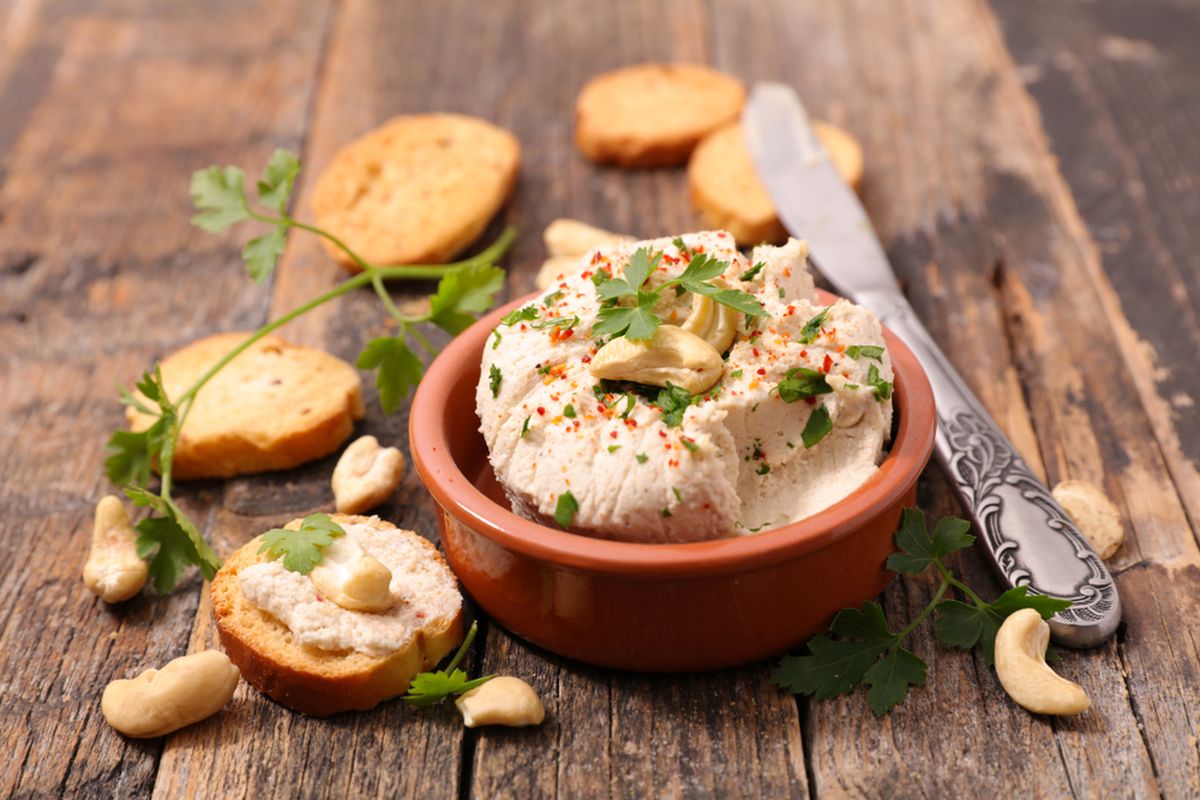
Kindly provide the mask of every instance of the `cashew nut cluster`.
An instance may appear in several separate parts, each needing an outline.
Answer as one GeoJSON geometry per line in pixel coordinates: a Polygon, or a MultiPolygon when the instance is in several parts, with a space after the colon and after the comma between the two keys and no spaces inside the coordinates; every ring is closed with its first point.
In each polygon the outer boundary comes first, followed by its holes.
{"type": "Polygon", "coordinates": [[[1044,658],[1049,639],[1049,627],[1036,610],[1026,608],[1011,614],[1000,627],[995,640],[995,668],[1004,690],[1018,704],[1032,712],[1051,715],[1070,715],[1082,713],[1090,707],[1090,700],[1081,686],[1057,675],[1045,662],[1044,658]]]}
{"type": "Polygon", "coordinates": [[[500,725],[512,727],[520,727],[540,724],[544,720],[545,710],[536,692],[530,685],[515,677],[501,676],[492,679],[458,697],[455,703],[462,715],[465,727],[472,728],[487,725],[500,725]]]}
{"type": "Polygon", "coordinates": [[[1065,480],[1054,486],[1052,494],[1092,545],[1101,559],[1106,560],[1113,556],[1122,545],[1124,537],[1124,527],[1119,510],[1103,491],[1089,483],[1077,480],[1065,480]]]}
{"type": "Polygon", "coordinates": [[[108,604],[120,602],[134,597],[145,584],[148,574],[148,565],[137,553],[136,540],[138,535],[131,523],[120,500],[110,495],[101,499],[96,508],[90,552],[83,571],[83,579],[86,587],[108,604]]]}
{"type": "Polygon", "coordinates": [[[543,234],[544,243],[550,256],[543,264],[536,278],[536,284],[539,289],[545,289],[555,282],[558,276],[575,270],[577,266],[581,269],[580,258],[592,249],[632,240],[632,238],[601,229],[573,219],[556,219],[548,225],[543,234]]]}
{"type": "Polygon", "coordinates": [[[321,562],[314,567],[309,574],[310,580],[322,596],[341,607],[353,611],[375,612],[387,610],[395,603],[389,588],[393,574],[384,564],[364,552],[358,544],[347,535],[335,539],[333,543],[325,549],[321,562]]]}
{"type": "Polygon", "coordinates": [[[719,353],[724,353],[732,344],[737,333],[738,313],[735,309],[718,303],[708,296],[693,293],[693,302],[691,311],[688,317],[680,327],[684,330],[694,334],[703,339],[719,353]]]}
{"type": "Polygon", "coordinates": [[[405,468],[405,456],[395,447],[383,448],[374,436],[366,435],[357,439],[346,448],[334,469],[331,480],[337,512],[347,514],[357,514],[379,505],[390,497],[401,481],[405,468]]]}
{"type": "Polygon", "coordinates": [[[150,738],[164,735],[206,718],[217,712],[231,699],[240,677],[239,670],[223,652],[210,650],[174,659],[159,670],[149,669],[132,679],[112,681],[105,689],[101,703],[102,714],[111,726],[125,735],[136,738],[150,738]]]}
{"type": "Polygon", "coordinates": [[[709,343],[695,334],[673,325],[660,325],[649,341],[635,341],[623,336],[612,340],[599,349],[590,362],[589,369],[593,376],[604,379],[630,381],[664,388],[669,383],[683,388],[691,394],[702,393],[717,383],[723,374],[724,363],[719,352],[709,343]]]}

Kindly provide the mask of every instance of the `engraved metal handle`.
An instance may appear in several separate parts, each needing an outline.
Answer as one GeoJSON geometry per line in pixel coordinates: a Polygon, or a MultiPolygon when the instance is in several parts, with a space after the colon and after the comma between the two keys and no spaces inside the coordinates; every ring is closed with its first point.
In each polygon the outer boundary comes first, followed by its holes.
{"type": "Polygon", "coordinates": [[[1121,618],[1121,603],[1110,572],[1042,482],[1031,471],[945,357],[902,296],[882,292],[871,297],[860,293],[856,299],[876,312],[883,322],[903,339],[916,354],[931,381],[938,414],[936,456],[953,481],[962,502],[982,533],[981,544],[1001,577],[1011,586],[1026,585],[1032,592],[1071,600],[1074,605],[1049,620],[1054,641],[1071,647],[1090,647],[1102,643],[1116,630],[1121,618]]]}

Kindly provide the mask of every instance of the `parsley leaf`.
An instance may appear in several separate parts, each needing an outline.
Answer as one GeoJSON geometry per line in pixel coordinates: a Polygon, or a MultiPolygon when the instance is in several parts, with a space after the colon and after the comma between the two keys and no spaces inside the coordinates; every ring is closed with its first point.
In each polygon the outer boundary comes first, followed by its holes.
{"type": "Polygon", "coordinates": [[[173,501],[136,486],[126,486],[125,493],[135,506],[147,507],[161,515],[147,517],[134,526],[140,533],[136,545],[139,557],[149,558],[149,572],[155,584],[155,590],[161,594],[171,591],[177,583],[184,569],[191,564],[197,564],[206,579],[211,580],[221,565],[220,559],[192,522],[173,501]]]}
{"type": "Polygon", "coordinates": [[[430,309],[428,320],[452,335],[460,333],[475,321],[476,315],[485,311],[493,305],[495,295],[502,290],[504,283],[504,271],[492,264],[477,263],[458,267],[447,272],[439,281],[437,291],[430,299],[430,309]]]}
{"type": "Polygon", "coordinates": [[[563,409],[562,416],[569,419],[575,419],[577,415],[573,405],[567,403],[563,409]]]}
{"type": "Polygon", "coordinates": [[[900,552],[890,555],[886,565],[889,570],[910,575],[919,575],[935,562],[945,556],[971,546],[976,538],[969,533],[970,525],[967,521],[953,517],[945,517],[937,523],[931,536],[928,532],[923,513],[914,507],[903,510],[900,526],[895,535],[895,542],[900,552]]]}
{"type": "Polygon", "coordinates": [[[572,493],[568,490],[559,495],[554,514],[555,521],[564,529],[569,528],[579,508],[578,502],[572,493]]]}
{"type": "Polygon", "coordinates": [[[685,410],[694,402],[695,398],[682,387],[668,383],[667,387],[660,389],[652,404],[661,410],[663,423],[669,428],[681,426],[685,410]]]}
{"type": "Polygon", "coordinates": [[[232,225],[250,219],[250,210],[244,194],[244,174],[241,169],[231,166],[225,167],[213,166],[193,173],[190,190],[193,204],[199,212],[191,218],[192,223],[209,232],[218,232],[232,225]]]}
{"type": "Polygon", "coordinates": [[[805,448],[811,448],[821,441],[833,428],[830,415],[825,406],[821,405],[814,409],[810,415],[801,435],[805,448]]]}
{"type": "Polygon", "coordinates": [[[639,464],[645,464],[648,460],[648,455],[644,453],[639,453],[634,456],[639,464]]]}
{"type": "Polygon", "coordinates": [[[465,672],[456,668],[469,650],[477,632],[477,622],[473,622],[462,643],[445,669],[431,672],[423,672],[414,677],[407,692],[401,699],[410,704],[419,707],[426,707],[442,701],[448,697],[461,694],[490,680],[495,675],[488,675],[470,681],[465,672]]]}
{"type": "Polygon", "coordinates": [[[815,637],[808,642],[808,655],[783,657],[772,675],[772,680],[778,685],[794,693],[810,695],[819,700],[828,699],[851,691],[862,682],[867,671],[883,652],[899,641],[888,629],[881,608],[875,602],[868,602],[859,609],[844,609],[836,614],[830,630],[843,638],[835,639],[827,635],[815,637]]]}
{"type": "Polygon", "coordinates": [[[923,686],[926,680],[927,666],[923,660],[903,647],[895,646],[884,657],[873,664],[864,674],[862,681],[871,687],[868,693],[868,703],[875,716],[882,716],[904,700],[907,695],[910,686],[923,686]]]}
{"type": "Polygon", "coordinates": [[[531,416],[527,416],[524,421],[522,427],[519,438],[524,438],[528,432],[529,428],[529,424],[531,420],[531,416]]]}
{"type": "Polygon", "coordinates": [[[537,307],[532,305],[528,305],[513,311],[505,315],[501,320],[502,324],[510,326],[522,321],[529,321],[537,318],[539,313],[537,307]]]}
{"type": "Polygon", "coordinates": [[[974,605],[954,600],[943,601],[936,608],[938,617],[935,623],[935,631],[939,641],[948,646],[967,651],[979,643],[989,666],[994,663],[994,638],[1001,624],[1008,615],[1022,608],[1034,608],[1045,619],[1070,606],[1070,601],[1041,595],[1029,595],[1027,586],[1018,586],[1006,591],[992,604],[974,605]]]}
{"type": "Polygon", "coordinates": [[[799,340],[803,344],[811,344],[815,339],[819,333],[830,307],[826,307],[807,321],[801,330],[799,340]]]}
{"type": "Polygon", "coordinates": [[[624,335],[629,339],[642,341],[651,339],[662,321],[651,311],[658,297],[655,293],[639,293],[637,305],[633,307],[611,306],[601,308],[598,313],[598,321],[592,330],[593,336],[611,335],[618,336],[624,335]]]}
{"type": "Polygon", "coordinates": [[[780,381],[777,387],[780,398],[785,402],[792,403],[821,394],[831,393],[833,389],[827,383],[825,375],[815,370],[803,367],[799,367],[788,370],[784,379],[780,381]]]}
{"type": "Polygon", "coordinates": [[[493,399],[497,397],[502,380],[502,371],[493,363],[489,368],[489,385],[493,399]]]}
{"type": "Polygon", "coordinates": [[[399,337],[385,337],[370,340],[355,362],[359,368],[369,370],[378,369],[376,383],[383,411],[388,414],[393,413],[409,390],[419,382],[424,372],[424,365],[408,346],[404,339],[399,337]]]}
{"type": "Polygon", "coordinates": [[[892,393],[892,383],[881,379],[876,365],[872,364],[869,368],[866,381],[868,385],[872,387],[874,396],[880,401],[884,401],[890,398],[892,393]]]}
{"type": "Polygon", "coordinates": [[[271,156],[264,170],[262,179],[257,182],[258,199],[262,204],[277,211],[282,215],[286,213],[287,204],[293,189],[294,183],[300,169],[299,159],[295,154],[285,149],[277,148],[271,156]]]}
{"type": "Polygon", "coordinates": [[[272,558],[282,558],[284,567],[291,571],[306,575],[323,559],[323,549],[331,544],[334,538],[345,535],[345,531],[325,513],[309,514],[302,522],[299,530],[273,529],[264,533],[258,553],[266,553],[272,558]]]}
{"type": "Polygon", "coordinates": [[[284,250],[286,241],[286,228],[281,225],[275,227],[267,234],[250,240],[243,248],[242,255],[248,274],[256,283],[263,284],[273,271],[284,250]]]}
{"type": "Polygon", "coordinates": [[[744,281],[749,281],[754,279],[765,267],[765,262],[759,262],[756,263],[750,268],[745,271],[739,276],[739,280],[744,281]]]}
{"type": "Polygon", "coordinates": [[[860,356],[877,360],[881,360],[884,351],[884,347],[875,345],[853,345],[846,348],[845,354],[852,359],[858,359],[860,356]]]}

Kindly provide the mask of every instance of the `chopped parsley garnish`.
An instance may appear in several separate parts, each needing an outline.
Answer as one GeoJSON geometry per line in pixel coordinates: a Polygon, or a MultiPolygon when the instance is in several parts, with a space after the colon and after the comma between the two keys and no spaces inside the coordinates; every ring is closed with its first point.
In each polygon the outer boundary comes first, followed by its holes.
{"type": "Polygon", "coordinates": [[[883,401],[890,399],[892,392],[892,383],[881,379],[877,368],[873,363],[869,368],[866,383],[872,387],[874,395],[878,401],[883,401]]]}
{"type": "Polygon", "coordinates": [[[828,384],[825,375],[813,369],[802,367],[798,367],[788,370],[784,379],[780,381],[777,387],[780,398],[785,402],[792,403],[821,394],[831,393],[833,389],[828,384]]]}
{"type": "Polygon", "coordinates": [[[849,390],[854,391],[858,390],[860,387],[858,384],[848,383],[844,387],[849,390]]]}
{"type": "Polygon", "coordinates": [[[563,296],[561,291],[555,291],[545,297],[542,302],[544,307],[548,307],[555,303],[563,296]]]}
{"type": "Polygon", "coordinates": [[[778,289],[778,295],[779,299],[784,299],[785,297],[785,291],[784,289],[781,285],[778,289]]]}
{"type": "Polygon", "coordinates": [[[576,419],[576,413],[574,408],[571,404],[567,404],[563,409],[562,415],[566,418],[572,419],[576,419]]]}
{"type": "Polygon", "coordinates": [[[667,387],[660,390],[653,403],[661,411],[664,424],[668,427],[679,427],[682,423],[684,412],[693,403],[695,398],[683,388],[669,383],[667,387]]]}
{"type": "Polygon", "coordinates": [[[693,453],[699,449],[699,445],[692,439],[686,437],[682,437],[681,441],[685,448],[693,453]]]}
{"type": "Polygon", "coordinates": [[[684,241],[681,237],[675,237],[672,241],[678,252],[682,256],[690,259],[692,254],[684,241]]]}
{"type": "Polygon", "coordinates": [[[636,396],[631,393],[626,393],[624,397],[626,404],[625,410],[620,415],[621,419],[626,419],[636,406],[637,401],[636,396]]]}
{"type": "Polygon", "coordinates": [[[665,282],[657,289],[651,289],[647,284],[649,277],[657,268],[662,256],[661,252],[651,254],[647,248],[639,248],[633,255],[622,278],[606,278],[596,283],[596,291],[603,305],[598,314],[598,322],[593,328],[593,335],[625,336],[632,340],[649,340],[662,322],[653,310],[665,289],[672,287],[710,297],[715,301],[750,316],[766,316],[766,312],[755,298],[748,293],[715,285],[709,282],[724,273],[729,263],[720,261],[707,254],[694,254],[685,270],[679,276],[665,282]],[[622,299],[632,300],[633,306],[619,305],[622,299]]]}
{"type": "Polygon", "coordinates": [[[498,329],[495,329],[491,332],[494,338],[492,345],[492,350],[496,349],[499,345],[501,341],[501,335],[498,329]]]}
{"type": "Polygon", "coordinates": [[[801,437],[806,449],[814,446],[818,443],[832,430],[833,424],[829,413],[824,404],[814,409],[807,422],[801,437]]]}
{"type": "Polygon", "coordinates": [[[770,466],[765,462],[760,465],[756,471],[756,474],[762,476],[768,474],[770,471],[770,466]]]}
{"type": "Polygon", "coordinates": [[[639,464],[645,464],[648,460],[648,455],[644,453],[638,453],[635,457],[639,464]]]}
{"type": "Polygon", "coordinates": [[[736,379],[742,377],[744,373],[742,368],[737,369],[730,372],[729,377],[736,379]]]}
{"type": "Polygon", "coordinates": [[[765,267],[765,262],[760,262],[756,263],[750,268],[743,272],[738,278],[742,281],[749,281],[754,279],[765,267]]]}
{"type": "Polygon", "coordinates": [[[617,452],[621,447],[621,445],[617,444],[607,446],[607,451],[611,454],[617,452]]]}
{"type": "Polygon", "coordinates": [[[569,528],[579,507],[577,500],[569,490],[559,495],[554,516],[555,521],[564,529],[569,528]]]}
{"type": "Polygon", "coordinates": [[[494,364],[489,367],[489,385],[493,399],[497,397],[502,380],[502,374],[499,368],[494,364]]]}
{"type": "Polygon", "coordinates": [[[799,341],[803,344],[811,344],[818,335],[826,317],[829,307],[826,307],[817,314],[808,320],[801,330],[799,341]]]}
{"type": "Polygon", "coordinates": [[[529,429],[529,424],[531,420],[531,416],[527,416],[524,421],[522,427],[520,434],[520,438],[524,438],[527,433],[529,429]]]}
{"type": "Polygon", "coordinates": [[[501,320],[502,324],[511,326],[519,322],[532,320],[538,318],[538,311],[535,306],[529,305],[516,310],[504,316],[501,320]]]}
{"type": "Polygon", "coordinates": [[[664,507],[660,513],[663,518],[668,518],[672,516],[672,513],[668,507],[664,507]]]}
{"type": "Polygon", "coordinates": [[[682,502],[680,490],[676,487],[672,487],[672,491],[675,497],[676,501],[682,502]]]}
{"type": "Polygon", "coordinates": [[[872,345],[853,345],[846,348],[845,354],[852,359],[858,359],[860,356],[877,360],[881,360],[885,347],[872,345]]]}
{"type": "Polygon", "coordinates": [[[570,317],[561,317],[545,319],[532,324],[531,327],[538,330],[550,328],[555,329],[568,329],[573,328],[581,322],[576,314],[570,317]]]}
{"type": "Polygon", "coordinates": [[[550,365],[536,364],[536,370],[539,375],[547,375],[550,373],[551,367],[550,365]]]}

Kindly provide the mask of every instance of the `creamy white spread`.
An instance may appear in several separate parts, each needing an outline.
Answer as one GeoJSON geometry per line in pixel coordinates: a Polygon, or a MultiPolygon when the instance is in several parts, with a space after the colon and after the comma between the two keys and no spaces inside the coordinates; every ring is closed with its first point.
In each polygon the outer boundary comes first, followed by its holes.
{"type": "MultiPolygon", "coordinates": [[[[807,246],[796,239],[781,247],[757,247],[747,260],[726,232],[688,234],[681,239],[689,253],[706,253],[730,265],[716,281],[754,295],[769,315],[755,319],[739,316],[738,334],[727,355],[722,379],[688,406],[675,426],[653,399],[654,389],[641,393],[610,392],[587,368],[600,343],[590,335],[601,306],[592,277],[601,270],[620,277],[638,247],[664,254],[649,283],[656,286],[682,272],[689,260],[669,238],[604,247],[587,254],[581,271],[562,275],[519,320],[499,325],[484,350],[476,403],[492,466],[518,514],[543,522],[552,519],[561,496],[568,491],[578,504],[570,529],[605,538],[654,543],[706,540],[762,531],[807,517],[845,498],[875,473],[891,429],[893,372],[878,319],[868,310],[843,300],[826,307],[818,303],[806,264],[807,246]],[[799,367],[818,372],[831,392],[787,402],[778,385],[799,367]],[[833,428],[809,447],[802,435],[814,414],[829,416],[833,428]]],[[[656,312],[665,324],[680,324],[688,314],[692,296],[667,290],[656,312]]]]}
{"type": "Polygon", "coordinates": [[[322,597],[308,576],[287,570],[280,560],[252,564],[238,572],[240,590],[249,601],[287,626],[300,644],[330,651],[352,650],[373,656],[384,656],[407,646],[417,632],[432,620],[454,616],[462,605],[454,576],[442,562],[431,558],[425,548],[393,529],[377,529],[370,524],[343,525],[346,534],[362,551],[383,563],[393,573],[389,588],[395,601],[388,610],[374,613],[347,610],[322,597]]]}

